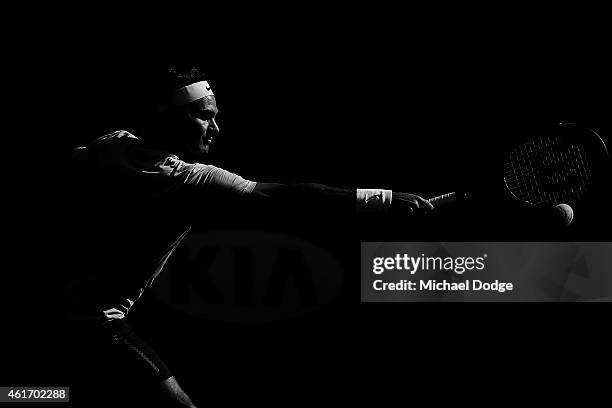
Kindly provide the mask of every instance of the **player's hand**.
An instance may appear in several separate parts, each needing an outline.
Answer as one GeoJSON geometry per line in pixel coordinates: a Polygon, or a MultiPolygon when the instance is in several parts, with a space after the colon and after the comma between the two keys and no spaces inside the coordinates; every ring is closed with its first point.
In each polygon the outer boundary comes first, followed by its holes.
{"type": "Polygon", "coordinates": [[[423,215],[428,213],[435,207],[423,198],[414,194],[398,192],[393,192],[391,207],[391,214],[403,216],[404,215],[423,215]]]}

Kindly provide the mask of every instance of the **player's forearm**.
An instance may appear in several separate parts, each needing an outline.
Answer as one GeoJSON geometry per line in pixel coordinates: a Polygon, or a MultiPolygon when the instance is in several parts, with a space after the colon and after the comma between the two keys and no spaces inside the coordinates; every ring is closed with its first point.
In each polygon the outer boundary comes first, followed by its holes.
{"type": "Polygon", "coordinates": [[[344,213],[349,212],[370,213],[392,212],[401,215],[428,212],[433,208],[430,203],[417,195],[382,189],[350,189],[334,187],[316,183],[281,184],[277,183],[258,183],[253,192],[256,195],[294,207],[296,206],[319,211],[344,213]]]}
{"type": "Polygon", "coordinates": [[[273,205],[280,205],[288,210],[297,209],[310,212],[314,212],[328,214],[349,215],[354,211],[355,205],[355,190],[335,187],[325,185],[316,183],[299,183],[291,184],[269,183],[258,183],[252,193],[258,196],[271,201],[273,205]]]}
{"type": "Polygon", "coordinates": [[[292,184],[270,183],[258,183],[254,189],[253,193],[269,198],[278,199],[294,199],[317,200],[323,200],[327,199],[354,203],[355,195],[355,190],[329,186],[317,183],[298,183],[292,184]]]}

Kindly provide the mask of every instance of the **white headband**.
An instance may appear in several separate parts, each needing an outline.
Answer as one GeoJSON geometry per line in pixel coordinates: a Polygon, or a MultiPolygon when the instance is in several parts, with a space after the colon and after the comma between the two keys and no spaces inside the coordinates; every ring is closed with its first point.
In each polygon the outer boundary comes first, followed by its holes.
{"type": "Polygon", "coordinates": [[[214,95],[212,91],[210,86],[207,81],[200,81],[184,87],[177,90],[174,95],[171,101],[171,105],[176,106],[180,106],[185,105],[201,98],[214,95]]]}

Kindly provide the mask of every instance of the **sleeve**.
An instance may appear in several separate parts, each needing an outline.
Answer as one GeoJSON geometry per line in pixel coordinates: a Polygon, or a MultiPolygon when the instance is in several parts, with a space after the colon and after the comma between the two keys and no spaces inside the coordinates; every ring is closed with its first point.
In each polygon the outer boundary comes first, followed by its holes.
{"type": "Polygon", "coordinates": [[[208,165],[197,163],[189,164],[175,158],[172,175],[176,179],[183,185],[191,188],[195,187],[218,192],[240,194],[251,194],[257,183],[243,178],[238,175],[212,165],[208,165]]]}

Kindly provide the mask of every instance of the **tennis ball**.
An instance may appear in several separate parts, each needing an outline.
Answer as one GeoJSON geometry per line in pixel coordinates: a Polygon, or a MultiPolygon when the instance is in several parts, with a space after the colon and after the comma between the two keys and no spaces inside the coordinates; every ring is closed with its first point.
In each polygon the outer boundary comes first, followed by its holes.
{"type": "Polygon", "coordinates": [[[555,218],[561,219],[564,226],[568,226],[572,222],[574,214],[572,207],[567,204],[559,204],[554,207],[555,218]]]}

